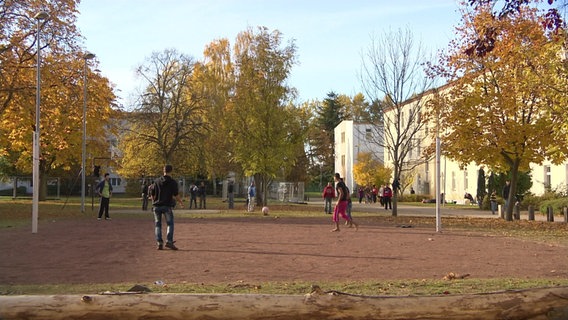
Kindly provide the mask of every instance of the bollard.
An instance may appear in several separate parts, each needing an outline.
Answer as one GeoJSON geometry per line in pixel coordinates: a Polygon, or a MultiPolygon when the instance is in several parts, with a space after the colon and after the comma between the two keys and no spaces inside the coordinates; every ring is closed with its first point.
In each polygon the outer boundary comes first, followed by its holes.
{"type": "Polygon", "coordinates": [[[533,206],[531,205],[529,205],[528,208],[528,220],[530,221],[534,221],[535,219],[535,211],[533,206]]]}
{"type": "Polygon", "coordinates": [[[550,206],[547,206],[547,222],[552,222],[554,221],[554,217],[553,210],[552,206],[548,205],[550,206]]]}
{"type": "Polygon", "coordinates": [[[563,207],[564,218],[564,222],[567,223],[568,223],[568,207],[563,207]]]}
{"type": "Polygon", "coordinates": [[[498,214],[503,220],[504,218],[503,206],[500,203],[498,206],[498,214]]]}

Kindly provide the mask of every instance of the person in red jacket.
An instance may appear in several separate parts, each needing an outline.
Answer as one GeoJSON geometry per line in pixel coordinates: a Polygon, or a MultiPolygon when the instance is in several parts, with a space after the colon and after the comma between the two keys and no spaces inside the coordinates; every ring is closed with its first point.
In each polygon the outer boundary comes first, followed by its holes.
{"type": "Polygon", "coordinates": [[[335,199],[335,191],[332,183],[328,182],[327,186],[324,189],[322,195],[323,196],[325,205],[324,206],[324,210],[326,214],[331,214],[332,212],[332,201],[334,197],[335,199]]]}
{"type": "Polygon", "coordinates": [[[390,185],[386,184],[383,190],[383,198],[384,206],[385,210],[390,209],[392,210],[392,202],[393,190],[388,186],[390,185]]]}

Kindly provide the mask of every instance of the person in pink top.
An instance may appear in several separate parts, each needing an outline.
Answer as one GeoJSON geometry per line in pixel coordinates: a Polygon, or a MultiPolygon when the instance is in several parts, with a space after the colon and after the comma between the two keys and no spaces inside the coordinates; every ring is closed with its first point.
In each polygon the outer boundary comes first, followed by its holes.
{"type": "Polygon", "coordinates": [[[323,191],[322,196],[324,199],[324,210],[326,214],[332,214],[332,201],[334,197],[335,199],[335,191],[333,187],[332,182],[328,182],[327,186],[325,187],[323,191]]]}
{"type": "Polygon", "coordinates": [[[335,173],[334,179],[336,183],[337,202],[335,206],[333,216],[332,218],[335,224],[335,229],[331,230],[332,232],[336,232],[340,231],[339,226],[339,215],[351,225],[353,225],[357,230],[358,226],[353,220],[353,219],[347,216],[346,212],[348,204],[348,199],[349,195],[347,186],[345,184],[342,180],[339,173],[335,173]]]}

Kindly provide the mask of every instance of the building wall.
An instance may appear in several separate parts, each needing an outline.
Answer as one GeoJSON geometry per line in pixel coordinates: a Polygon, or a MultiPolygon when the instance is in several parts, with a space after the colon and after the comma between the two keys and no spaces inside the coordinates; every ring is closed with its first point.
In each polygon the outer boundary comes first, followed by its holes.
{"type": "MultiPolygon", "coordinates": [[[[441,155],[440,162],[440,193],[444,193],[446,201],[455,201],[458,203],[464,203],[464,196],[466,191],[476,197],[478,170],[483,164],[471,163],[465,166],[461,166],[456,162],[441,155]]],[[[562,164],[558,165],[553,165],[549,162],[545,162],[541,165],[535,164],[530,165],[533,185],[529,191],[536,195],[541,195],[545,192],[546,186],[550,186],[554,190],[566,190],[568,182],[568,160],[562,164]]],[[[436,198],[436,159],[433,158],[427,161],[423,160],[423,163],[415,168],[414,180],[411,185],[416,191],[416,193],[426,195],[432,198],[436,198]]],[[[420,142],[413,154],[418,154],[433,144],[432,136],[435,129],[431,123],[429,128],[425,128],[418,138],[420,142]]],[[[431,90],[427,92],[421,97],[424,101],[428,101],[434,92],[440,92],[442,95],[447,87],[443,87],[436,90],[431,90]]],[[[385,165],[392,165],[392,160],[385,154],[385,165]]],[[[490,173],[486,166],[484,167],[486,178],[490,173]]],[[[442,154],[444,143],[452,143],[442,141],[442,154]]],[[[414,102],[409,101],[408,105],[414,102]]],[[[426,102],[421,105],[427,105],[426,102]]],[[[500,190],[496,191],[500,194],[500,190]]]]}
{"type": "Polygon", "coordinates": [[[372,152],[379,161],[383,163],[384,155],[384,149],[379,146],[379,137],[376,126],[366,123],[355,123],[351,120],[344,120],[334,129],[335,155],[335,172],[340,173],[349,189],[353,192],[357,186],[354,180],[353,173],[353,167],[357,162],[357,153],[372,152]]]}

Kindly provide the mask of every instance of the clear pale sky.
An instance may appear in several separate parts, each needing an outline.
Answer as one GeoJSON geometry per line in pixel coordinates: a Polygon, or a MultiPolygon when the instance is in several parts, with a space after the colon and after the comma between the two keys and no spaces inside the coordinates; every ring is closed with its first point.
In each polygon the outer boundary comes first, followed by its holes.
{"type": "Polygon", "coordinates": [[[83,44],[86,50],[96,54],[101,73],[119,88],[118,94],[124,107],[129,108],[129,97],[141,83],[134,75],[134,68],[143,63],[154,52],[173,48],[200,61],[205,46],[215,39],[226,38],[233,44],[238,33],[250,27],[264,26],[271,30],[277,29],[283,33],[284,43],[295,38],[299,63],[293,68],[289,84],[299,90],[298,102],[316,99],[323,100],[331,90],[339,94],[354,95],[362,90],[357,76],[360,69],[362,52],[370,46],[370,38],[390,29],[409,28],[417,40],[432,51],[445,47],[454,36],[454,28],[460,20],[457,0],[240,0],[81,0],[77,24],[85,39],[83,44]]]}

